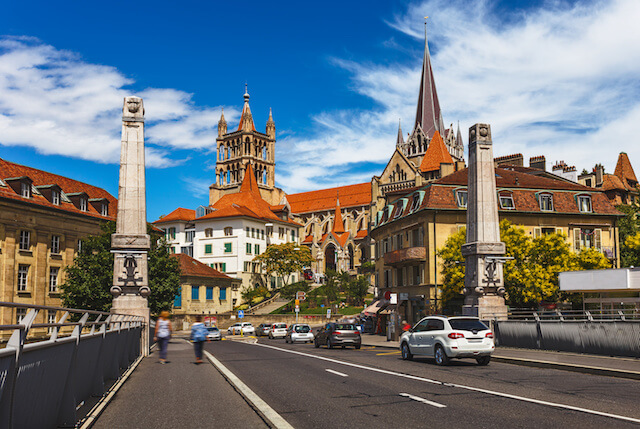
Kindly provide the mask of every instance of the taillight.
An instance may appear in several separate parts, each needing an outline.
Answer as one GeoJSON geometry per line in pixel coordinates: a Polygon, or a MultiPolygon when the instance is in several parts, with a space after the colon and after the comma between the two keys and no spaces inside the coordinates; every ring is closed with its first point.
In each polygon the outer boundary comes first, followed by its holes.
{"type": "Polygon", "coordinates": [[[343,333],[340,331],[336,331],[335,330],[334,335],[340,335],[343,333]]]}
{"type": "Polygon", "coordinates": [[[464,338],[464,335],[461,333],[453,332],[449,334],[448,333],[448,337],[452,339],[464,338]]]}
{"type": "Polygon", "coordinates": [[[360,331],[356,330],[355,333],[358,335],[360,335],[360,331]]]}
{"type": "Polygon", "coordinates": [[[494,336],[492,332],[488,332],[485,336],[485,338],[494,338],[494,336]]]}

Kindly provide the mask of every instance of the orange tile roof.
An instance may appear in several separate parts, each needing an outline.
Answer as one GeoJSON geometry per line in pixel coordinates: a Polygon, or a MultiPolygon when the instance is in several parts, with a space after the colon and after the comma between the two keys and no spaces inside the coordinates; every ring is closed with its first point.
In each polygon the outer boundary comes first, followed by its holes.
{"type": "Polygon", "coordinates": [[[333,233],[337,234],[341,234],[345,232],[344,224],[342,218],[339,200],[337,200],[336,207],[335,206],[334,220],[332,230],[333,233]]]}
{"type": "Polygon", "coordinates": [[[632,166],[629,159],[627,154],[625,152],[621,152],[619,155],[616,167],[614,173],[614,175],[618,177],[622,180],[623,184],[627,186],[627,189],[635,187],[638,182],[632,166]]]}
{"type": "Polygon", "coordinates": [[[181,273],[184,276],[190,276],[214,278],[222,278],[232,280],[232,278],[208,266],[185,254],[181,253],[170,255],[178,259],[181,273]]]}
{"type": "Polygon", "coordinates": [[[365,183],[305,192],[294,194],[290,194],[286,196],[293,213],[299,214],[334,209],[339,192],[341,207],[369,206],[371,202],[371,183],[365,183]]]}
{"type": "Polygon", "coordinates": [[[368,231],[366,230],[361,230],[359,231],[358,231],[354,239],[362,239],[368,236],[368,231]]]}
{"type": "Polygon", "coordinates": [[[334,238],[340,245],[343,249],[344,248],[348,239],[350,235],[350,233],[349,232],[339,233],[331,232],[331,234],[334,238]]]}
{"type": "Polygon", "coordinates": [[[105,190],[73,179],[30,167],[10,162],[0,158],[0,179],[5,179],[21,177],[28,177],[32,182],[33,186],[58,185],[64,194],[85,193],[90,200],[95,200],[106,199],[108,202],[108,216],[102,216],[98,210],[91,203],[87,204],[87,210],[83,211],[79,209],[72,203],[66,202],[61,199],[59,205],[54,204],[41,195],[32,194],[31,198],[26,198],[15,192],[11,186],[0,186],[0,198],[5,198],[55,209],[77,214],[109,220],[115,219],[117,212],[117,199],[105,190]]]}
{"type": "Polygon", "coordinates": [[[624,184],[622,180],[616,175],[608,174],[604,174],[603,177],[602,189],[606,191],[615,190],[625,190],[627,189],[624,184]]]}
{"type": "Polygon", "coordinates": [[[312,243],[313,241],[313,235],[309,235],[301,242],[304,244],[308,243],[312,243]]]}
{"type": "Polygon", "coordinates": [[[440,165],[443,163],[453,164],[454,162],[445,145],[440,133],[436,131],[433,136],[421,163],[420,168],[422,172],[436,171],[440,170],[440,165]]]}
{"type": "Polygon", "coordinates": [[[243,181],[239,193],[227,194],[222,197],[212,206],[212,212],[196,219],[199,220],[243,216],[259,219],[283,222],[299,226],[299,224],[290,220],[284,220],[274,214],[269,203],[262,199],[251,164],[247,163],[243,181]]]}
{"type": "Polygon", "coordinates": [[[182,221],[194,221],[196,213],[195,210],[188,209],[184,208],[178,208],[173,211],[167,215],[163,216],[159,219],[154,222],[154,224],[167,222],[182,221]]]}

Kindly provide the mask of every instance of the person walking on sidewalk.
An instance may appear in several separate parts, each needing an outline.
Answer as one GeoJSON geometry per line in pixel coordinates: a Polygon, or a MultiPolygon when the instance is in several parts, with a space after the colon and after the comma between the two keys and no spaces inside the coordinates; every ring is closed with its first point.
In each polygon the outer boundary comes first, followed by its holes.
{"type": "Polygon", "coordinates": [[[196,322],[192,325],[191,332],[191,341],[193,341],[196,360],[196,364],[203,363],[202,359],[203,349],[203,345],[207,338],[207,330],[205,326],[202,322],[202,316],[198,315],[195,317],[196,322]]]}
{"type": "Polygon", "coordinates": [[[169,311],[162,311],[156,323],[155,331],[154,336],[154,340],[158,343],[159,349],[159,362],[163,364],[167,363],[166,356],[167,358],[167,349],[169,341],[171,336],[172,330],[171,322],[169,320],[169,311]]]}

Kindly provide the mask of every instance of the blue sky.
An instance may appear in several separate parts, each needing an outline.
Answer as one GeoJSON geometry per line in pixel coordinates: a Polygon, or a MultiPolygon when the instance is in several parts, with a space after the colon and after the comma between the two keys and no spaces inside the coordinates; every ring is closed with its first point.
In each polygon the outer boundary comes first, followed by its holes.
{"type": "Polygon", "coordinates": [[[423,48],[423,16],[429,15],[429,40],[445,125],[459,121],[463,132],[478,121],[492,124],[495,156],[521,152],[526,157],[545,154],[549,164],[561,159],[581,170],[600,162],[612,173],[618,153],[626,150],[635,166],[640,165],[640,146],[636,144],[635,124],[640,123],[640,28],[640,1],[517,1],[426,0],[422,1],[325,1],[321,5],[305,2],[116,2],[7,2],[0,17],[0,158],[75,178],[104,188],[117,196],[121,106],[124,95],[139,95],[145,99],[147,126],[147,155],[148,219],[153,220],[179,206],[193,208],[208,201],[207,191],[214,178],[216,124],[223,106],[230,127],[237,123],[245,81],[248,85],[256,128],[263,130],[271,106],[277,127],[276,182],[289,193],[367,181],[381,172],[393,150],[399,117],[405,133],[412,131],[423,48]]]}

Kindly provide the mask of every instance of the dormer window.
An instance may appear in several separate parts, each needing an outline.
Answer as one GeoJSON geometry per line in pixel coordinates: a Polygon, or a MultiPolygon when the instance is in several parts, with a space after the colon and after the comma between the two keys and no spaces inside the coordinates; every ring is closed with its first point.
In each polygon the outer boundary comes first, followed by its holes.
{"type": "Polygon", "coordinates": [[[510,210],[514,210],[515,206],[512,194],[508,193],[508,194],[504,193],[506,194],[499,194],[499,203],[501,208],[503,209],[510,210]]]}
{"type": "Polygon", "coordinates": [[[104,203],[102,204],[101,205],[101,215],[104,216],[108,216],[108,205],[104,203]]]}
{"type": "Polygon", "coordinates": [[[461,208],[465,208],[467,207],[468,195],[468,191],[464,190],[458,190],[460,191],[456,191],[456,202],[458,207],[461,208]]]}
{"type": "Polygon", "coordinates": [[[79,209],[82,211],[87,211],[87,199],[83,197],[82,196],[79,200],[79,209]]]}
{"type": "Polygon", "coordinates": [[[553,211],[553,196],[550,194],[540,194],[539,197],[539,202],[540,210],[543,211],[553,211]]]}
{"type": "Polygon", "coordinates": [[[60,192],[57,190],[52,190],[51,193],[51,200],[52,204],[56,205],[60,205],[60,192]]]}
{"type": "Polygon", "coordinates": [[[584,213],[588,213],[592,212],[591,196],[587,195],[581,195],[583,196],[578,196],[577,199],[579,211],[584,213]]]}
{"type": "Polygon", "coordinates": [[[31,188],[30,184],[25,182],[21,182],[21,196],[25,198],[31,198],[31,188]]]}
{"type": "MultiPolygon", "coordinates": [[[[67,198],[71,201],[76,208],[81,211],[86,212],[88,208],[88,195],[84,192],[80,192],[76,193],[66,193],[67,198]]],[[[94,207],[97,211],[98,211],[98,207],[94,207]]]]}

